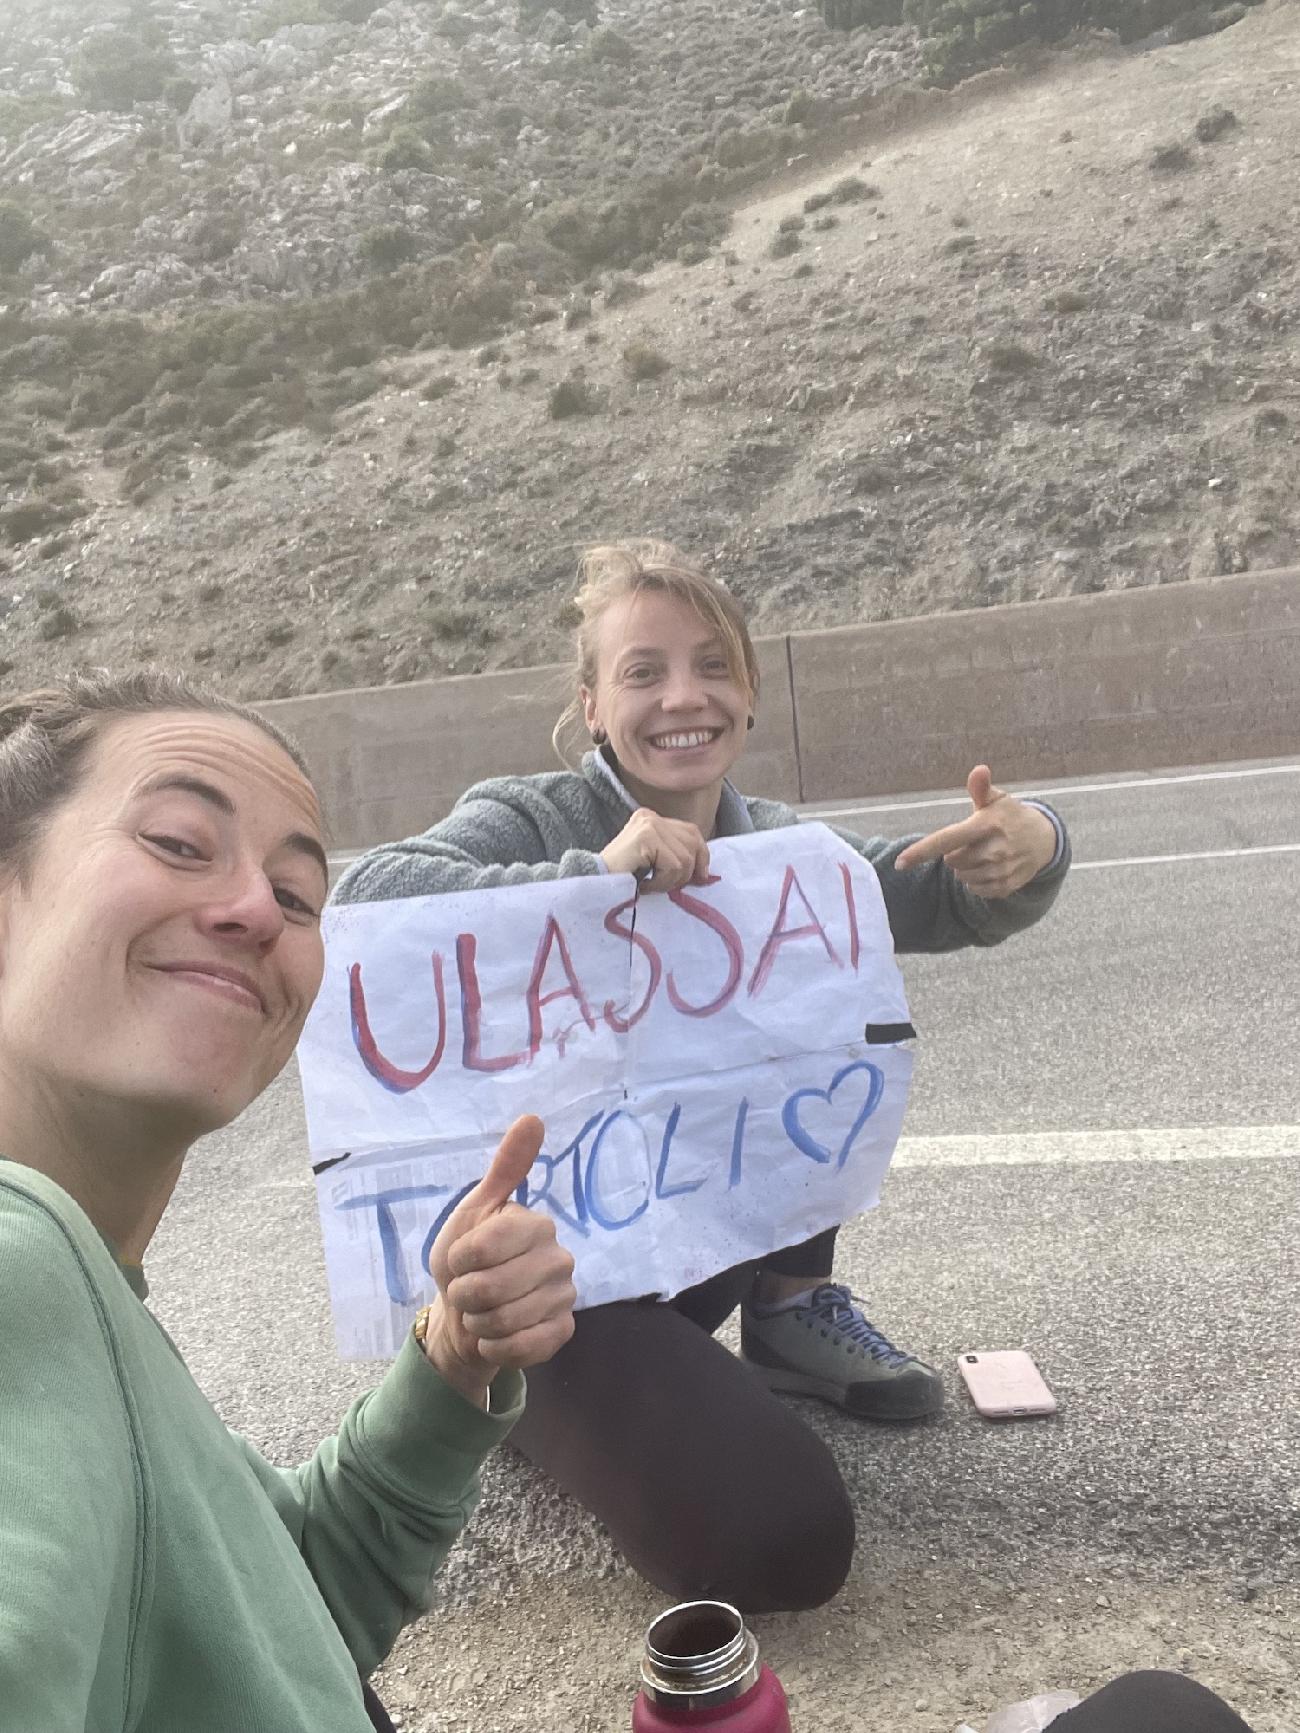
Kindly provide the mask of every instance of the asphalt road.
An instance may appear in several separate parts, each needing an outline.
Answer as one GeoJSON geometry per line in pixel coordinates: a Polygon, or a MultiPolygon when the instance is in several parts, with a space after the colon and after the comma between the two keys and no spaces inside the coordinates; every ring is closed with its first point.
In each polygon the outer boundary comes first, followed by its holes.
{"type": "MultiPolygon", "coordinates": [[[[882,1208],[844,1233],[842,1269],[892,1335],[948,1372],[951,1404],[943,1422],[901,1431],[861,1426],[809,1405],[859,1495],[862,1569],[869,1570],[874,1534],[935,1559],[982,1559],[1009,1572],[1043,1549],[1106,1569],[1288,1581],[1300,1555],[1300,1405],[1296,1405],[1300,1111],[1300,763],[1089,780],[1047,791],[1070,825],[1077,866],[1046,923],[997,951],[905,962],[920,1046],[913,1110],[882,1208]],[[1057,1421],[997,1428],[980,1421],[960,1394],[954,1363],[960,1350],[1019,1346],[1033,1351],[1062,1403],[1057,1421]]],[[[305,1455],[374,1372],[335,1361],[295,1082],[286,1078],[235,1127],[197,1150],[149,1260],[157,1308],[223,1416],[280,1460],[305,1455]]],[[[513,1576],[543,1580],[566,1559],[606,1560],[603,1538],[509,1456],[491,1470],[481,1528],[448,1572],[450,1599],[488,1589],[504,1558],[513,1576]]],[[[967,810],[953,794],[836,811],[836,821],[873,834],[925,831],[967,810]]]]}

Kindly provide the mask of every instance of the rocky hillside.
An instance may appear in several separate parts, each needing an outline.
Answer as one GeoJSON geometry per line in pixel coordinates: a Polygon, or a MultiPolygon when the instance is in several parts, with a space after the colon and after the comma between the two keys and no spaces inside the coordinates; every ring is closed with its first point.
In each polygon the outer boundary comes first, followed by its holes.
{"type": "Polygon", "coordinates": [[[545,659],[562,651],[574,548],[594,535],[662,530],[716,562],[767,628],[840,621],[1182,577],[1296,558],[1296,178],[1300,11],[1275,0],[1216,36],[1127,47],[1101,36],[942,96],[915,88],[924,48],[913,27],[832,30],[817,8],[772,0],[472,1],[204,0],[148,7],[12,0],[0,21],[0,661],[11,688],[55,664],[152,658],[204,666],[233,690],[261,696],[545,659]]]}

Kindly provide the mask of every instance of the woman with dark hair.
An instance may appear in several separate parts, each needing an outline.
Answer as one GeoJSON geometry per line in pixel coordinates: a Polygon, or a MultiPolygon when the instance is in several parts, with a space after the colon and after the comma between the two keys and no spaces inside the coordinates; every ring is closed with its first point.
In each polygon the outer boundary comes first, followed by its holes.
{"type": "Polygon", "coordinates": [[[195,1139],[233,1120],[285,1066],[320,983],[327,867],[317,796],[293,747],[258,715],[175,679],[146,675],[73,679],[0,710],[0,1562],[0,1727],[20,1733],[348,1733],[390,1725],[361,1683],[427,1603],[431,1578],[475,1505],[478,1464],[519,1419],[525,1394],[520,1369],[548,1358],[572,1333],[572,1263],[547,1222],[509,1200],[542,1144],[537,1120],[512,1126],[485,1178],[447,1223],[429,1258],[438,1291],[383,1380],[300,1469],[278,1470],[224,1428],[148,1309],[142,1260],[195,1139]]]}

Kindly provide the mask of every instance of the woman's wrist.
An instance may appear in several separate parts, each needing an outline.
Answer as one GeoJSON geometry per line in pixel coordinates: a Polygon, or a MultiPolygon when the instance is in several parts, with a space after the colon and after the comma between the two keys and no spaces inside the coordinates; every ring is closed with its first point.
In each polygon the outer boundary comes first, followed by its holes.
{"type": "Polygon", "coordinates": [[[489,1409],[489,1388],[495,1372],[490,1368],[472,1365],[457,1353],[448,1336],[445,1313],[439,1299],[417,1316],[414,1332],[426,1359],[443,1380],[473,1405],[485,1411],[489,1409]]]}

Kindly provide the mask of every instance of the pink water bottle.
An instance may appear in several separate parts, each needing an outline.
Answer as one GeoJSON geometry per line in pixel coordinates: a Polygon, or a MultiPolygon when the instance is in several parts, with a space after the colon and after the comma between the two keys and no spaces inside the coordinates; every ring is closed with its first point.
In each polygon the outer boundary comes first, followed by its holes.
{"type": "Polygon", "coordinates": [[[633,1733],[679,1733],[683,1727],[707,1728],[723,1733],[792,1733],[785,1694],[773,1671],[760,1661],[757,1642],[734,1607],[718,1601],[695,1601],[670,1608],[649,1627],[641,1670],[642,1687],[633,1708],[633,1733]]]}

